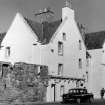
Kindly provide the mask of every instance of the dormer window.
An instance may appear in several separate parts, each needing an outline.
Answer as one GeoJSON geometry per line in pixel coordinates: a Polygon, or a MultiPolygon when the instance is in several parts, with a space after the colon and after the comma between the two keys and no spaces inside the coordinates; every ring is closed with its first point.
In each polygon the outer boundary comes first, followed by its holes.
{"type": "Polygon", "coordinates": [[[63,33],[63,39],[65,42],[66,38],[66,33],[63,33]]]}
{"type": "Polygon", "coordinates": [[[10,47],[9,46],[7,47],[6,48],[5,54],[7,58],[8,57],[10,56],[10,47]]]}
{"type": "Polygon", "coordinates": [[[59,40],[58,45],[58,55],[63,56],[63,42],[60,42],[59,40]]]}

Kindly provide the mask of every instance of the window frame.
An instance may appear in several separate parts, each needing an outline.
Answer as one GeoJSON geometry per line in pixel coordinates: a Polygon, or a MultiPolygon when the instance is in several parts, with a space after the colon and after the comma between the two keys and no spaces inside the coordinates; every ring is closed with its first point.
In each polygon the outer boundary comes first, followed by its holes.
{"type": "Polygon", "coordinates": [[[82,50],[82,42],[83,41],[79,40],[79,50],[82,50]]]}
{"type": "Polygon", "coordinates": [[[82,69],[82,60],[83,59],[79,58],[78,63],[79,69],[82,69]]]}
{"type": "Polygon", "coordinates": [[[11,53],[11,49],[10,46],[7,46],[5,49],[5,55],[6,57],[10,57],[11,53]]]}
{"type": "Polygon", "coordinates": [[[63,74],[63,68],[64,68],[62,63],[59,63],[58,66],[58,75],[62,76],[63,74]]]}
{"type": "Polygon", "coordinates": [[[64,85],[61,85],[60,88],[60,96],[62,96],[64,94],[65,90],[65,89],[64,85]]]}
{"type": "Polygon", "coordinates": [[[63,31],[62,36],[64,41],[66,41],[66,33],[64,32],[63,31]]]}
{"type": "Polygon", "coordinates": [[[59,56],[63,56],[64,48],[63,42],[59,41],[58,42],[58,54],[59,56]]]}

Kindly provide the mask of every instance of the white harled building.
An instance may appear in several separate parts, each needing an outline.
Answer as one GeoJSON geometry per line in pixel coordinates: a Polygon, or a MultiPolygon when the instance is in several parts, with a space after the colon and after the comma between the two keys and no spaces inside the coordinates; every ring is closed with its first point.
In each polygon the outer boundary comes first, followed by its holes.
{"type": "Polygon", "coordinates": [[[87,33],[85,36],[85,43],[88,51],[91,56],[90,60],[89,58],[89,62],[88,77],[89,78],[88,81],[89,84],[88,85],[89,91],[93,93],[94,94],[94,98],[98,98],[102,97],[100,95],[100,91],[103,87],[105,90],[105,59],[104,61],[105,57],[105,43],[104,45],[105,41],[105,31],[98,31],[100,32],[95,32],[87,33]]]}
{"type": "Polygon", "coordinates": [[[62,10],[62,16],[60,20],[58,20],[51,22],[46,21],[42,21],[42,23],[36,22],[32,20],[28,19],[24,17],[19,13],[17,13],[11,25],[3,39],[2,44],[1,42],[0,57],[0,61],[3,61],[10,62],[13,64],[16,62],[23,62],[41,65],[45,65],[48,66],[48,75],[50,75],[50,79],[49,79],[47,88],[46,93],[46,101],[61,101],[61,96],[62,94],[67,92],[69,88],[78,87],[84,87],[85,85],[84,79],[86,79],[86,71],[87,73],[86,64],[86,47],[84,43],[83,36],[81,34],[77,24],[75,20],[75,12],[71,7],[70,5],[66,5],[62,10]]]}

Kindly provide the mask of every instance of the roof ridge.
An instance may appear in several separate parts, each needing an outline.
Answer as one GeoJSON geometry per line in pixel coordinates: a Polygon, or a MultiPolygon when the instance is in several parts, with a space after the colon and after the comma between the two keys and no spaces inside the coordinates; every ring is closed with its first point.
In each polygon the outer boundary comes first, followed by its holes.
{"type": "Polygon", "coordinates": [[[93,32],[85,33],[87,34],[91,34],[96,33],[105,32],[104,30],[100,30],[102,31],[93,32]]]}

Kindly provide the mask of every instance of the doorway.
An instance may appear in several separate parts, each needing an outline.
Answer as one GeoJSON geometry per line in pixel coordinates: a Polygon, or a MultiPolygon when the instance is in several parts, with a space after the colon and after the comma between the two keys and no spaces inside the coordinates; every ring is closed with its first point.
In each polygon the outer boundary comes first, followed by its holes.
{"type": "Polygon", "coordinates": [[[51,87],[51,101],[55,102],[56,100],[56,84],[52,84],[51,87]]]}

